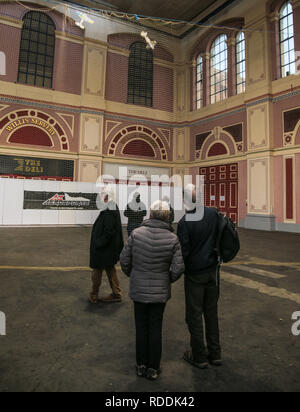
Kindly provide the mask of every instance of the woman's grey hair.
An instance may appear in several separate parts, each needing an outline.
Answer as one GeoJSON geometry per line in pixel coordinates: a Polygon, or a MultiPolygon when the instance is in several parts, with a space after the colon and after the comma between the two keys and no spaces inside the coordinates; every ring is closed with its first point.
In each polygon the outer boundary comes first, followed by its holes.
{"type": "Polygon", "coordinates": [[[168,203],[163,201],[158,200],[153,203],[150,208],[150,218],[152,219],[156,219],[161,220],[167,222],[169,221],[170,211],[170,207],[168,203]]]}

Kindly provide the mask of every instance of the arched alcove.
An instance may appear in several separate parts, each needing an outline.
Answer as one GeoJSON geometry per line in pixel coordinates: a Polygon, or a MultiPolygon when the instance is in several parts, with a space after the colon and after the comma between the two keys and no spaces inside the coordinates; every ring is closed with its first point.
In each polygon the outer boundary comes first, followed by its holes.
{"type": "Polygon", "coordinates": [[[155,158],[155,153],[153,149],[150,144],[145,141],[141,139],[135,139],[126,144],[124,148],[123,149],[123,154],[130,156],[142,156],[146,157],[155,158]]]}
{"type": "Polygon", "coordinates": [[[220,143],[216,143],[209,149],[208,156],[208,157],[212,157],[224,155],[228,154],[227,148],[226,148],[224,144],[220,143]]]}
{"type": "Polygon", "coordinates": [[[19,129],[12,133],[12,134],[9,139],[9,143],[13,143],[29,145],[36,145],[50,147],[54,146],[50,138],[46,132],[39,128],[31,126],[26,126],[19,129]]]}

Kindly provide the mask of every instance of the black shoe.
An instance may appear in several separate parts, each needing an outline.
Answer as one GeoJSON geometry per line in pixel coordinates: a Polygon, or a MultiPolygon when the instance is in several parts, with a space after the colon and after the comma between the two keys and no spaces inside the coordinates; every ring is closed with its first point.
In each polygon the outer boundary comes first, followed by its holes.
{"type": "Polygon", "coordinates": [[[184,352],[183,359],[192,365],[200,369],[207,369],[209,365],[207,361],[203,361],[205,360],[199,362],[194,360],[193,356],[192,351],[188,350],[189,351],[184,352]]]}
{"type": "Polygon", "coordinates": [[[209,361],[211,365],[219,367],[223,365],[223,363],[222,359],[209,359],[209,361]]]}
{"type": "Polygon", "coordinates": [[[159,376],[161,373],[161,369],[156,370],[151,368],[148,368],[146,375],[146,378],[152,381],[156,380],[159,376]]]}
{"type": "Polygon", "coordinates": [[[145,365],[140,365],[142,366],[136,366],[136,373],[138,377],[144,377],[146,376],[147,368],[145,365]]]}

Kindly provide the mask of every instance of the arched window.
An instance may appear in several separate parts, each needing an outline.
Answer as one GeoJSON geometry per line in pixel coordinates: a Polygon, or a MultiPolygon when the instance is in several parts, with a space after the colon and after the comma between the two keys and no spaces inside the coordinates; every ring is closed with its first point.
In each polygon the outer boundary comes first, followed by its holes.
{"type": "Polygon", "coordinates": [[[246,84],[246,55],[245,36],[244,32],[239,32],[236,39],[236,90],[237,94],[239,94],[245,92],[246,84]]]}
{"type": "Polygon", "coordinates": [[[196,108],[199,109],[203,107],[203,58],[199,55],[197,59],[196,72],[196,108]]]}
{"type": "Polygon", "coordinates": [[[296,73],[295,55],[294,36],[294,30],[293,11],[292,6],[290,2],[286,2],[280,10],[279,26],[280,40],[281,71],[281,77],[285,77],[292,74],[296,73]]]}
{"type": "Polygon", "coordinates": [[[55,26],[51,18],[45,14],[40,12],[33,11],[27,13],[24,17],[23,22],[24,20],[22,31],[19,61],[18,82],[31,85],[48,88],[52,88],[54,58],[55,42],[55,26]]]}
{"type": "Polygon", "coordinates": [[[147,106],[152,107],[153,93],[153,53],[151,49],[146,49],[145,43],[141,42],[134,42],[130,48],[128,80],[128,103],[144,105],[147,106]]]}
{"type": "Polygon", "coordinates": [[[212,104],[227,98],[228,96],[228,57],[227,40],[227,36],[224,34],[218,37],[214,42],[211,48],[210,65],[210,103],[212,104]]]}

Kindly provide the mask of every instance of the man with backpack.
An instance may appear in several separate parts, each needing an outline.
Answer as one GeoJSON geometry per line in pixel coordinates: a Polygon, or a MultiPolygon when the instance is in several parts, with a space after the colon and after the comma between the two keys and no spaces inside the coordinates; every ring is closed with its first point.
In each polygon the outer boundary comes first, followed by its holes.
{"type": "Polygon", "coordinates": [[[213,365],[218,366],[222,365],[219,333],[218,310],[218,303],[220,290],[219,285],[219,269],[220,265],[216,248],[220,216],[217,209],[204,207],[202,216],[199,216],[196,200],[196,189],[194,185],[190,184],[184,189],[185,216],[179,221],[177,233],[181,244],[185,267],[186,320],[191,337],[190,347],[192,348],[184,353],[184,359],[191,364],[201,369],[205,369],[209,366],[208,361],[213,365]],[[205,321],[205,328],[208,354],[204,342],[203,320],[203,316],[205,321]]]}

